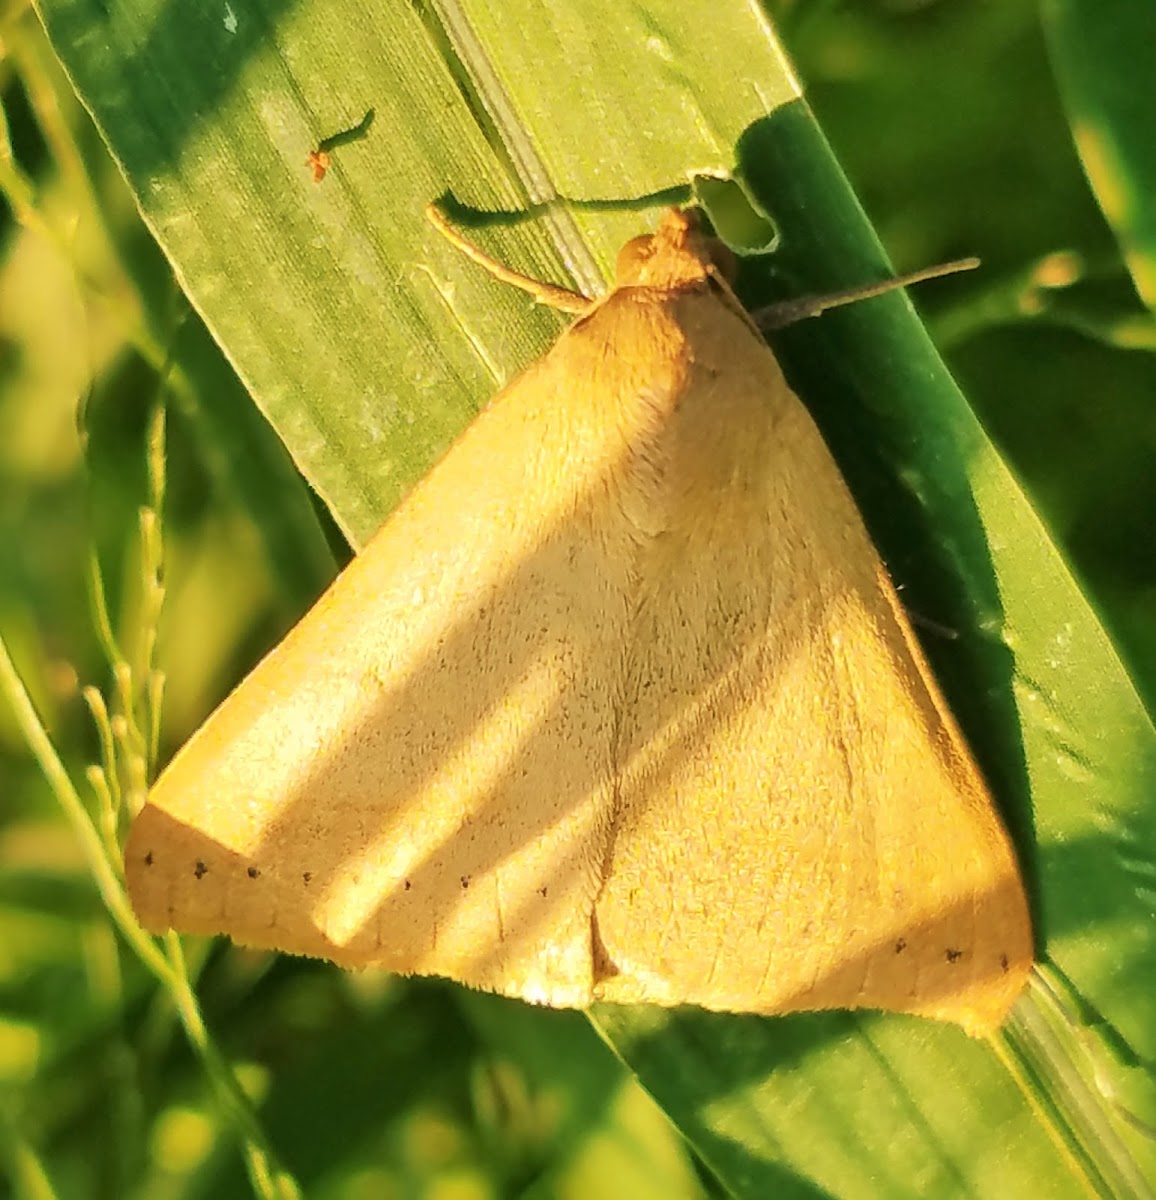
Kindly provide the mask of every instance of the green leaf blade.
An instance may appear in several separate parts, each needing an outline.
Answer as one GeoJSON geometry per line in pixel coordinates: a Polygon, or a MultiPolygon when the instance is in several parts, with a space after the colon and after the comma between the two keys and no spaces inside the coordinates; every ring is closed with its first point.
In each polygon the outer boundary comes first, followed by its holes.
{"type": "Polygon", "coordinates": [[[1156,82],[1152,79],[1153,49],[1156,44],[1156,11],[1151,4],[1114,0],[1099,3],[1086,0],[1047,0],[1042,9],[1052,57],[1069,115],[1072,133],[1086,173],[1104,213],[1115,232],[1137,289],[1149,308],[1156,308],[1156,215],[1150,198],[1156,193],[1156,149],[1152,135],[1153,115],[1156,111],[1156,82]]]}

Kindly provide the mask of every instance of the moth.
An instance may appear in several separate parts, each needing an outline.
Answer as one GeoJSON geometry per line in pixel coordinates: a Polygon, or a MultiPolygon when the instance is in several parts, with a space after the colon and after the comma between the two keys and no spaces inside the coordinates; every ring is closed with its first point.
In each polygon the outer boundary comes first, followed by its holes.
{"type": "Polygon", "coordinates": [[[147,929],[227,934],[240,943],[410,974],[432,974],[540,1004],[648,1003],[756,1013],[870,1007],[956,1022],[977,1036],[997,1027],[1024,986],[1034,953],[1027,903],[1012,846],[848,490],[815,425],[725,278],[719,245],[678,209],[621,252],[615,287],[598,301],[517,277],[439,225],[484,267],[579,317],[553,348],[498,394],[292,632],[258,665],[166,768],[132,827],[124,858],[131,901],[147,929]]]}

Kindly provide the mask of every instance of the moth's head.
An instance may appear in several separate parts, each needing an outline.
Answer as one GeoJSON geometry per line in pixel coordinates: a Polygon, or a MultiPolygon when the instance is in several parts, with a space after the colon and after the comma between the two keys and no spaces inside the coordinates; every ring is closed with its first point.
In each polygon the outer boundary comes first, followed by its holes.
{"type": "Polygon", "coordinates": [[[711,275],[720,276],[729,283],[734,279],[736,267],[735,256],[719,239],[703,231],[698,216],[693,210],[672,209],[667,212],[655,233],[638,237],[626,243],[619,254],[616,266],[616,287],[650,287],[670,289],[704,283],[711,275]]]}

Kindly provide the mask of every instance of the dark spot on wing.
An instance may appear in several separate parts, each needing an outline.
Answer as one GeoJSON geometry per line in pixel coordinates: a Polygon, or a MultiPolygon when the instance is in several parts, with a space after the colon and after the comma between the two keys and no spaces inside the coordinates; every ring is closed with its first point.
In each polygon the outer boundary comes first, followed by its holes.
{"type": "Polygon", "coordinates": [[[199,881],[206,874],[208,873],[208,866],[201,860],[197,860],[195,865],[194,874],[199,881]]]}
{"type": "Polygon", "coordinates": [[[152,867],[154,860],[153,853],[150,849],[144,857],[144,865],[152,867]]]}
{"type": "Polygon", "coordinates": [[[962,957],[964,952],[961,950],[948,948],[945,953],[946,960],[950,963],[954,964],[962,957]]]}
{"type": "Polygon", "coordinates": [[[312,872],[307,871],[303,873],[302,878],[305,885],[309,884],[312,878],[312,872]]]}
{"type": "Polygon", "coordinates": [[[622,973],[612,958],[602,939],[597,914],[592,912],[591,919],[591,955],[595,985],[603,980],[610,979],[622,973]]]}
{"type": "Polygon", "coordinates": [[[248,877],[252,879],[257,879],[260,874],[260,870],[254,866],[250,866],[247,870],[248,877]]]}
{"type": "Polygon", "coordinates": [[[905,938],[900,937],[895,941],[894,950],[896,954],[902,953],[907,948],[907,943],[905,938]]]}

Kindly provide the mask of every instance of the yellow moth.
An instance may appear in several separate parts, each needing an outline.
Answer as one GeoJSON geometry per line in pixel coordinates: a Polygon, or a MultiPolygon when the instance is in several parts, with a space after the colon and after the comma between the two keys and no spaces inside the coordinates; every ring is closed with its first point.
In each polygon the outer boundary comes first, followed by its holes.
{"type": "Polygon", "coordinates": [[[171,762],[133,825],[125,853],[131,901],[147,929],[227,934],[242,943],[398,972],[447,976],[469,985],[553,1006],[643,1002],[762,1014],[865,1006],[955,1021],[977,1035],[997,1027],[1025,983],[1033,954],[1027,906],[1011,845],[834,461],[756,327],[715,267],[715,246],[684,212],[670,212],[656,234],[627,244],[614,289],[597,302],[513,276],[465,245],[476,261],[582,319],[494,399],[287,638],[255,669],[171,762]]]}

